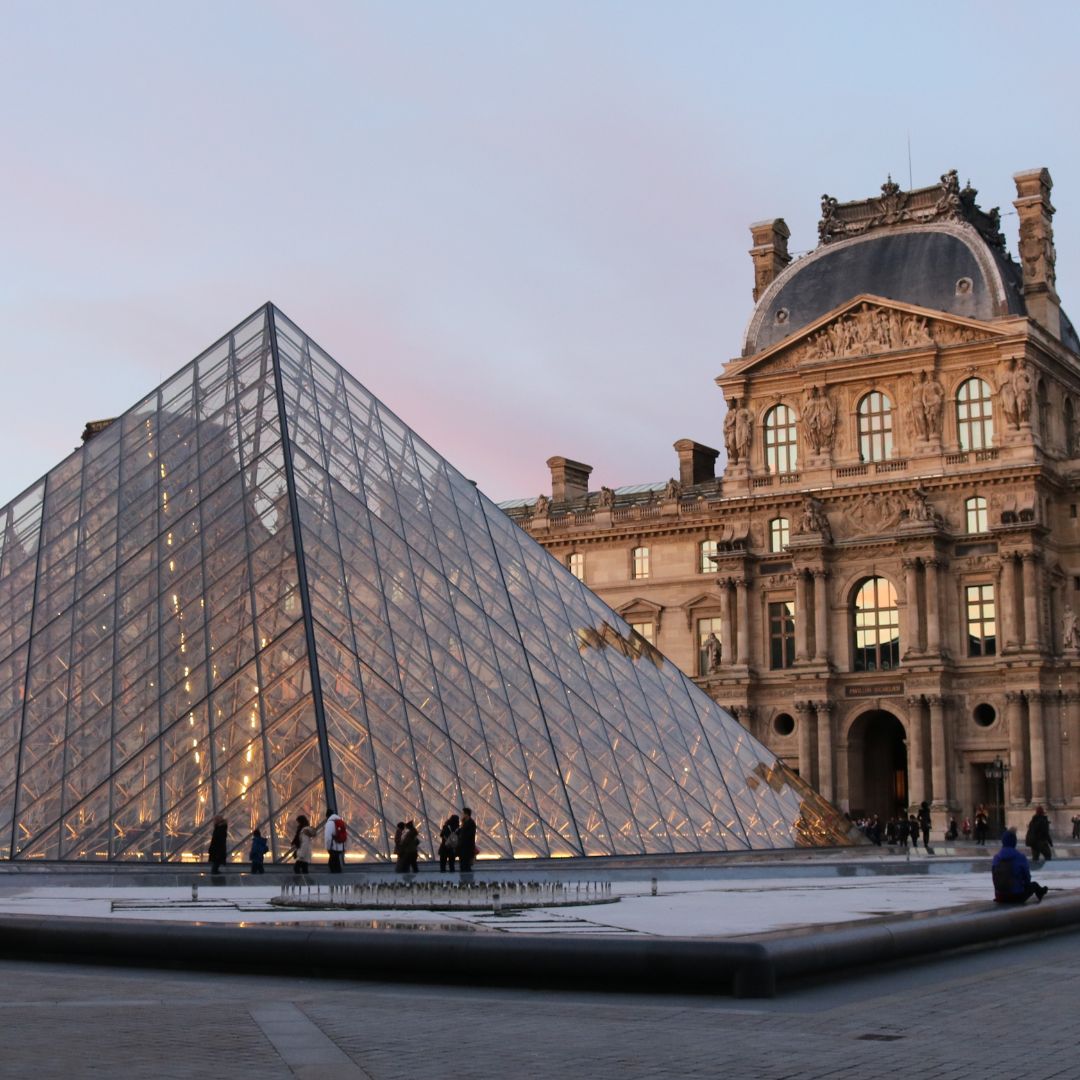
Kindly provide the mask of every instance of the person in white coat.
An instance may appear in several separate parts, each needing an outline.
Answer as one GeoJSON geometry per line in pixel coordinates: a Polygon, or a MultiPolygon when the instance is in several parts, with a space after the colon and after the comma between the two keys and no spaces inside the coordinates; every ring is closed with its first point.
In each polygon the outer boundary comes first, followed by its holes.
{"type": "Polygon", "coordinates": [[[324,829],[324,841],[328,856],[328,868],[330,873],[341,873],[343,869],[347,839],[347,830],[344,820],[335,812],[327,808],[327,818],[324,829]]]}

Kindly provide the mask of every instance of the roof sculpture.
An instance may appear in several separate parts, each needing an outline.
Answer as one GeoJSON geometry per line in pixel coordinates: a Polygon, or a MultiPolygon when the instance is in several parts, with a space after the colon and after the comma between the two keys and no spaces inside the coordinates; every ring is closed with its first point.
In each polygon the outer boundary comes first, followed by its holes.
{"type": "Polygon", "coordinates": [[[215,814],[226,815],[235,851],[260,826],[280,856],[299,812],[319,816],[328,804],[347,817],[354,856],[386,857],[395,821],[416,818],[428,853],[443,818],[465,802],[475,810],[484,855],[535,857],[771,848],[848,843],[848,822],[508,518],[274,307],[266,305],[117,420],[96,424],[85,444],[0,512],[0,858],[168,862],[203,857],[215,814]]]}

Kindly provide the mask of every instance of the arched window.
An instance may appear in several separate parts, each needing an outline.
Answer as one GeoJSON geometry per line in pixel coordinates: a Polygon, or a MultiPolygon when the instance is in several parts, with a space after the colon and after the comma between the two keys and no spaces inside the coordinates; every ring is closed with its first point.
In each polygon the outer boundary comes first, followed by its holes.
{"type": "Polygon", "coordinates": [[[699,546],[699,573],[716,573],[718,568],[715,557],[718,555],[718,541],[714,540],[705,540],[699,546]]]}
{"type": "Polygon", "coordinates": [[[988,531],[988,520],[987,501],[984,497],[973,496],[965,500],[966,532],[970,534],[984,533],[988,531]]]}
{"type": "Polygon", "coordinates": [[[579,552],[568,555],[567,566],[571,573],[579,580],[584,581],[585,577],[584,554],[579,552]]]}
{"type": "Polygon", "coordinates": [[[956,401],[959,447],[965,451],[989,448],[993,443],[992,397],[990,387],[984,380],[977,378],[970,378],[959,386],[956,401]]]}
{"type": "Polygon", "coordinates": [[[855,590],[852,611],[854,650],[854,671],[892,670],[899,666],[899,616],[895,588],[886,578],[874,577],[864,580],[855,590]]]}
{"type": "Polygon", "coordinates": [[[769,522],[769,552],[781,552],[790,541],[790,524],[789,519],[782,517],[776,517],[769,522]]]}
{"type": "Polygon", "coordinates": [[[635,579],[644,579],[650,577],[650,552],[648,547],[634,547],[631,553],[631,577],[635,579]]]}
{"type": "Polygon", "coordinates": [[[797,467],[797,429],[794,411],[786,405],[781,404],[774,407],[766,414],[764,422],[764,442],[765,464],[767,471],[771,473],[793,473],[797,467]]]}
{"type": "Polygon", "coordinates": [[[884,394],[878,391],[872,391],[861,399],[857,408],[860,460],[869,462],[884,461],[892,457],[893,443],[892,409],[890,399],[884,394]]]}

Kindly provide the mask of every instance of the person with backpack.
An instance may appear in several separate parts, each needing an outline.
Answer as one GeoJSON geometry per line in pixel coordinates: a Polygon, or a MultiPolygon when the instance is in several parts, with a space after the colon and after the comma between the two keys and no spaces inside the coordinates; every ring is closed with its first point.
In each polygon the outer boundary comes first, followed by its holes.
{"type": "Polygon", "coordinates": [[[458,833],[460,822],[457,814],[452,814],[443,825],[440,831],[440,844],[439,848],[440,872],[453,872],[458,848],[458,833]]]}
{"type": "Polygon", "coordinates": [[[1033,894],[1040,903],[1047,893],[1049,889],[1031,880],[1030,865],[1027,858],[1017,847],[1017,834],[1010,829],[1003,834],[1001,850],[994,856],[992,867],[992,876],[995,893],[995,903],[1023,903],[1033,894]]]}
{"type": "Polygon", "coordinates": [[[250,860],[252,874],[265,874],[264,858],[269,850],[267,839],[263,837],[259,828],[255,828],[251,835],[250,860]]]}
{"type": "Polygon", "coordinates": [[[324,841],[328,856],[328,869],[330,873],[342,873],[347,842],[347,826],[343,819],[334,811],[328,808],[327,813],[327,818],[324,829],[324,841]]]}

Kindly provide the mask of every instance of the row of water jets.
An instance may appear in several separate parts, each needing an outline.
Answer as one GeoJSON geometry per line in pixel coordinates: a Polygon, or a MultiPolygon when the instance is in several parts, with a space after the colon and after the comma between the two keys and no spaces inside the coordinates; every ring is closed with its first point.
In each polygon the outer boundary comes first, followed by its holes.
{"type": "Polygon", "coordinates": [[[498,911],[502,909],[604,903],[613,901],[610,882],[550,882],[478,882],[468,883],[446,882],[382,882],[334,885],[313,885],[291,882],[282,885],[280,895],[271,902],[285,906],[363,908],[488,909],[498,911]]]}

